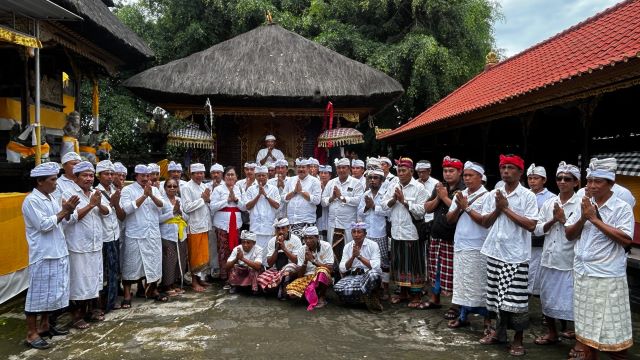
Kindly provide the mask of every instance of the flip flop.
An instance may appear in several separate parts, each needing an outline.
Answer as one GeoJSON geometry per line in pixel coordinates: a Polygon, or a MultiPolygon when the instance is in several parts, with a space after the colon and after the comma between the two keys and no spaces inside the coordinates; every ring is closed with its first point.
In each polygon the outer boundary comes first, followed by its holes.
{"type": "Polygon", "coordinates": [[[484,345],[488,345],[503,344],[504,342],[499,340],[496,336],[495,338],[495,333],[493,332],[485,336],[479,340],[480,344],[484,345]]]}
{"type": "Polygon", "coordinates": [[[164,293],[159,293],[157,294],[153,297],[154,301],[159,302],[167,302],[169,301],[169,297],[166,293],[162,292],[164,293]]]}
{"type": "Polygon", "coordinates": [[[537,345],[553,345],[559,343],[560,340],[558,339],[551,339],[544,337],[546,336],[542,336],[535,339],[534,342],[537,345]]]}
{"type": "Polygon", "coordinates": [[[559,333],[560,338],[561,337],[567,339],[575,339],[575,332],[570,330],[562,332],[559,333]]]}
{"type": "Polygon", "coordinates": [[[407,305],[407,307],[416,309],[420,309],[420,307],[424,304],[419,300],[417,301],[410,301],[407,305]]]}
{"type": "Polygon", "coordinates": [[[88,329],[91,325],[84,320],[85,319],[80,319],[73,323],[72,326],[73,328],[81,330],[88,329]]]}
{"type": "Polygon", "coordinates": [[[425,302],[423,302],[416,308],[419,310],[425,310],[438,309],[442,308],[442,305],[441,304],[437,304],[429,301],[425,302]]]}
{"type": "Polygon", "coordinates": [[[458,318],[460,314],[458,309],[453,308],[449,308],[443,315],[446,320],[454,320],[458,318]]]}
{"type": "Polygon", "coordinates": [[[470,326],[470,322],[468,321],[461,321],[458,319],[454,319],[456,320],[451,320],[447,325],[449,326],[447,327],[454,329],[454,328],[458,328],[470,326]]]}
{"type": "Polygon", "coordinates": [[[131,308],[131,299],[123,299],[121,303],[121,309],[127,309],[131,308]]]}
{"type": "Polygon", "coordinates": [[[408,300],[408,298],[404,297],[404,298],[398,295],[392,295],[390,300],[391,304],[398,304],[401,302],[408,300]]]}
{"type": "Polygon", "coordinates": [[[40,350],[47,349],[50,347],[49,343],[40,337],[39,337],[34,340],[30,341],[26,340],[24,341],[24,345],[30,348],[32,348],[40,350]]]}
{"type": "Polygon", "coordinates": [[[512,356],[522,356],[526,354],[526,350],[525,350],[524,346],[520,345],[516,346],[510,346],[509,354],[512,356]]]}

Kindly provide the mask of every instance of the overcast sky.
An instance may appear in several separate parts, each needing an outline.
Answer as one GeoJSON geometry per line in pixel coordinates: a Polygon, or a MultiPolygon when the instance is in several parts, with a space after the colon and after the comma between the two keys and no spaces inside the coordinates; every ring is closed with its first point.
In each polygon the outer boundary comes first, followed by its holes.
{"type": "Polygon", "coordinates": [[[501,9],[504,19],[496,22],[494,30],[497,48],[506,56],[512,56],[590,17],[621,1],[619,0],[495,0],[501,5],[501,9]]]}

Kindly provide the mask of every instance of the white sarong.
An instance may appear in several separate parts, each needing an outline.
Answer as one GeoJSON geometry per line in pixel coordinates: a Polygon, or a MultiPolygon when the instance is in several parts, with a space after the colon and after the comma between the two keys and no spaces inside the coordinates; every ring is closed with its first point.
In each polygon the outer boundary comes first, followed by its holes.
{"type": "Polygon", "coordinates": [[[540,284],[539,273],[541,260],[543,249],[542,247],[532,247],[531,252],[531,258],[529,262],[528,293],[532,295],[540,295],[540,284]]]}
{"type": "Polygon", "coordinates": [[[133,238],[125,236],[122,246],[121,254],[122,264],[121,268],[123,280],[127,280],[131,281],[138,280],[145,277],[147,282],[150,283],[160,280],[162,275],[162,247],[161,238],[133,238]]]}
{"type": "Polygon", "coordinates": [[[69,257],[70,279],[69,285],[70,291],[70,300],[87,300],[97,298],[102,287],[103,283],[103,265],[102,250],[92,252],[78,253],[69,250],[69,257]]]}
{"type": "Polygon", "coordinates": [[[485,307],[487,294],[487,257],[478,250],[463,250],[454,252],[453,267],[453,288],[452,303],[463,306],[472,307],[485,307]]]}
{"type": "Polygon", "coordinates": [[[69,303],[69,258],[66,256],[58,259],[43,259],[33,264],[29,265],[29,286],[25,302],[25,312],[37,313],[38,312],[49,312],[67,307],[69,303]]]}
{"type": "Polygon", "coordinates": [[[573,270],[563,271],[542,266],[539,268],[540,294],[540,298],[543,314],[552,318],[573,321],[573,270]]]}

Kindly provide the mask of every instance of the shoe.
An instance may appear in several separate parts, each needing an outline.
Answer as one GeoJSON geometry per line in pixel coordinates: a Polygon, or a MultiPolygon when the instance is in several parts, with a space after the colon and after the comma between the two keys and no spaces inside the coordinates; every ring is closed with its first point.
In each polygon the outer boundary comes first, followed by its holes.
{"type": "Polygon", "coordinates": [[[38,338],[30,342],[26,340],[24,341],[24,345],[28,347],[40,350],[42,350],[50,348],[50,344],[46,341],[40,337],[38,337],[38,338]]]}

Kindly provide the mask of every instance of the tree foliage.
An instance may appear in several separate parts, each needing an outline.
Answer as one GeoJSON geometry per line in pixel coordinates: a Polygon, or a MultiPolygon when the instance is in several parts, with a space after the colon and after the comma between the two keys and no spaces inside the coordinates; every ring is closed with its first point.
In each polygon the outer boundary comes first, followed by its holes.
{"type": "Polygon", "coordinates": [[[402,84],[406,92],[396,105],[397,111],[387,111],[376,118],[376,124],[385,127],[394,127],[427,108],[478,73],[483,68],[486,55],[494,44],[492,32],[492,24],[500,15],[495,0],[130,0],[120,2],[114,10],[119,18],[142,37],[155,51],[157,65],[184,57],[259,26],[265,22],[265,12],[270,11],[274,20],[282,26],[351,58],[376,68],[395,78],[402,84]]]}

